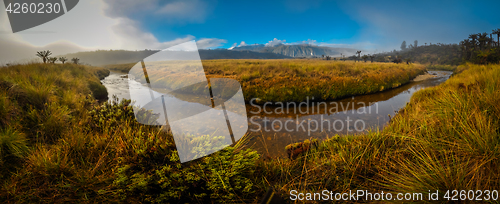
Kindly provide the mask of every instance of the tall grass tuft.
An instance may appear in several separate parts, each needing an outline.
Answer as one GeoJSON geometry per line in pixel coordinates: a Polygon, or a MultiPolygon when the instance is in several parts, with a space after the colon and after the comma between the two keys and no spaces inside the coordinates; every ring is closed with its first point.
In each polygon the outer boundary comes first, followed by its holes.
{"type": "Polygon", "coordinates": [[[28,144],[28,142],[25,136],[22,132],[20,132],[8,127],[9,128],[3,129],[0,133],[0,159],[2,160],[8,157],[15,157],[22,158],[27,155],[29,151],[28,144]]]}
{"type": "Polygon", "coordinates": [[[29,144],[27,139],[23,133],[16,130],[10,127],[6,127],[5,129],[0,129],[0,180],[2,180],[13,172],[15,172],[16,168],[21,164],[23,159],[27,156],[30,151],[29,144]]]}

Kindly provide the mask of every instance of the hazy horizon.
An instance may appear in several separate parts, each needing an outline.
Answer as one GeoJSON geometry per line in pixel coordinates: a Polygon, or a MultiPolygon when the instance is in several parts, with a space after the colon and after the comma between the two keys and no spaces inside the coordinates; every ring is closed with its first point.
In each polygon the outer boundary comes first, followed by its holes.
{"type": "MultiPolygon", "coordinates": [[[[491,32],[492,29],[500,28],[500,14],[494,10],[500,6],[498,1],[477,2],[459,1],[422,1],[417,4],[408,2],[392,1],[373,2],[367,1],[346,2],[342,1],[281,1],[265,2],[261,1],[243,2],[201,0],[175,1],[156,1],[140,2],[129,0],[90,0],[80,2],[75,8],[63,16],[39,26],[13,34],[5,11],[0,13],[0,46],[4,49],[0,50],[0,62],[6,63],[17,60],[34,58],[35,51],[50,49],[56,55],[85,51],[116,49],[132,50],[163,49],[187,41],[196,40],[200,49],[230,48],[238,46],[255,44],[274,45],[281,43],[290,45],[299,44],[306,44],[339,48],[351,48],[363,50],[369,53],[390,51],[394,49],[399,50],[402,40],[410,44],[417,39],[420,45],[427,43],[458,43],[472,33],[491,32]]],[[[6,10],[2,3],[0,9],[6,10]]]]}

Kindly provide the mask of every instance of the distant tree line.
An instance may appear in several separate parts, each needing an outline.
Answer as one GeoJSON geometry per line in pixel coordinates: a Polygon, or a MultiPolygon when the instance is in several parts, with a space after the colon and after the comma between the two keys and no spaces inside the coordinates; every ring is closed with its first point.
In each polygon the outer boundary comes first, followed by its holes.
{"type": "Polygon", "coordinates": [[[496,29],[489,34],[485,32],[476,34],[470,34],[468,38],[460,42],[460,46],[462,53],[462,57],[463,61],[473,62],[474,63],[481,64],[496,63],[500,62],[500,29],[496,29]],[[493,35],[496,35],[496,43],[493,35]]]}
{"type": "MultiPolygon", "coordinates": [[[[435,64],[458,65],[465,62],[470,62],[478,64],[496,63],[500,63],[500,29],[496,29],[489,33],[484,33],[472,34],[466,39],[457,44],[429,43],[425,42],[423,46],[419,46],[416,39],[413,44],[408,45],[406,41],[401,42],[400,51],[394,50],[390,52],[380,53],[374,55],[376,62],[391,62],[398,63],[405,62],[407,63],[416,62],[424,64],[435,64]]],[[[353,56],[348,59],[355,59],[357,56],[353,56]]]]}
{"type": "MultiPolygon", "coordinates": [[[[47,51],[38,51],[36,55],[37,56],[41,58],[43,62],[44,63],[51,62],[49,63],[55,64],[58,60],[64,64],[68,59],[65,57],[58,57],[60,58],[54,57],[50,57],[51,54],[52,56],[52,52],[49,50],[45,50],[47,51]]],[[[71,60],[74,64],[78,64],[80,59],[76,58],[72,58],[71,60]]]]}
{"type": "Polygon", "coordinates": [[[388,62],[401,63],[405,62],[409,64],[413,62],[417,62],[423,64],[442,64],[457,65],[462,63],[460,46],[457,44],[445,44],[439,43],[435,44],[429,43],[425,43],[424,42],[425,46],[419,46],[418,40],[415,40],[413,44],[408,44],[404,40],[400,47],[401,49],[400,51],[394,50],[393,51],[376,54],[373,55],[374,61],[379,62],[388,62]]]}

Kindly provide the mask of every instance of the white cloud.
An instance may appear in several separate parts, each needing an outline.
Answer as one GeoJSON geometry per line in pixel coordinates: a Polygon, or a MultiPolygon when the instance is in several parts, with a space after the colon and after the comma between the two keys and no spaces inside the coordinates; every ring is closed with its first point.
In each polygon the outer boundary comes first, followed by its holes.
{"type": "MultiPolygon", "coordinates": [[[[159,0],[147,1],[146,3],[142,4],[134,0],[103,0],[107,5],[104,10],[105,15],[113,18],[117,23],[110,28],[114,34],[114,41],[118,44],[120,49],[164,49],[174,45],[190,41],[196,38],[191,35],[182,38],[178,38],[171,41],[161,42],[151,33],[143,30],[141,24],[137,21],[126,17],[137,12],[142,12],[153,13],[167,17],[172,20],[201,21],[205,18],[205,11],[206,3],[197,0],[177,1],[169,1],[161,7],[159,0]]],[[[227,42],[226,40],[214,38],[202,38],[196,43],[200,49],[218,47],[227,42]]]]}
{"type": "Polygon", "coordinates": [[[286,43],[286,40],[280,40],[276,38],[272,40],[265,44],[265,46],[275,46],[280,44],[289,45],[302,45],[304,44],[316,46],[321,46],[339,48],[350,48],[345,50],[355,49],[366,50],[364,51],[371,50],[375,50],[377,46],[378,45],[370,42],[360,42],[351,44],[343,43],[337,43],[319,42],[316,40],[310,39],[302,41],[298,41],[294,42],[286,43]]]}
{"type": "MultiPolygon", "coordinates": [[[[37,58],[35,55],[36,51],[45,50],[51,50],[56,55],[62,53],[75,52],[85,50],[85,48],[63,39],[59,39],[42,45],[37,45],[36,43],[32,43],[36,35],[40,41],[44,41],[45,38],[55,35],[62,35],[60,33],[40,28],[32,29],[35,31],[24,31],[20,33],[12,33],[6,12],[0,12],[0,65],[10,63],[30,61],[37,58]]],[[[0,4],[0,10],[4,9],[4,5],[0,4]]],[[[50,22],[43,25],[50,26],[50,22]]]]}
{"type": "Polygon", "coordinates": [[[164,42],[160,42],[152,33],[142,31],[139,23],[130,19],[124,18],[119,18],[117,24],[112,26],[111,29],[114,35],[114,40],[118,48],[121,49],[139,50],[146,49],[164,49],[174,45],[189,41],[194,40],[194,36],[189,35],[183,38],[178,38],[171,41],[164,42]]]}
{"type": "Polygon", "coordinates": [[[227,42],[227,40],[214,38],[201,38],[201,39],[197,41],[197,45],[198,49],[203,49],[219,47],[223,45],[223,44],[227,42]]]}
{"type": "MultiPolygon", "coordinates": [[[[0,12],[0,63],[8,63],[19,60],[34,58],[35,51],[50,49],[56,55],[88,50],[105,49],[127,49],[131,50],[152,49],[164,49],[185,42],[196,39],[194,36],[189,35],[168,41],[161,42],[151,33],[144,30],[139,22],[127,17],[131,12],[141,12],[153,9],[154,6],[159,4],[157,0],[147,1],[146,3],[129,0],[88,0],[84,1],[80,1],[77,6],[66,14],[54,20],[31,29],[13,34],[5,12],[0,12]]],[[[201,48],[217,47],[222,45],[227,40],[212,38],[202,38],[198,44],[201,48]]],[[[165,12],[174,7],[168,3],[163,7],[165,12]]],[[[200,15],[198,17],[186,20],[201,20],[200,15]]],[[[0,9],[4,9],[2,4],[0,9]]],[[[190,1],[191,4],[196,1],[190,1]]]]}
{"type": "Polygon", "coordinates": [[[265,46],[269,46],[270,47],[275,46],[281,44],[283,44],[287,41],[285,40],[280,40],[276,38],[272,39],[274,40],[268,42],[268,43],[265,44],[265,46]]]}
{"type": "Polygon", "coordinates": [[[165,1],[155,0],[142,1],[132,0],[103,0],[107,6],[104,10],[105,14],[110,17],[115,18],[125,17],[130,19],[130,16],[138,17],[151,16],[165,20],[170,23],[177,23],[194,22],[199,23],[203,22],[208,15],[213,9],[213,3],[208,3],[201,0],[169,0],[165,1]]]}
{"type": "Polygon", "coordinates": [[[318,44],[316,40],[313,40],[309,39],[307,40],[294,42],[292,43],[288,43],[291,44],[305,44],[312,45],[316,45],[318,44]]]}
{"type": "Polygon", "coordinates": [[[243,41],[241,41],[240,45],[237,47],[247,46],[249,44],[247,44],[243,41]]]}
{"type": "Polygon", "coordinates": [[[143,13],[147,11],[152,10],[156,8],[158,8],[158,0],[139,1],[135,0],[102,0],[102,2],[106,5],[104,9],[103,10],[105,15],[110,17],[113,18],[125,17],[131,15],[143,13]]]}
{"type": "Polygon", "coordinates": [[[191,22],[203,22],[207,14],[207,9],[209,5],[203,1],[195,0],[187,0],[183,1],[176,1],[168,3],[155,12],[169,19],[174,20],[183,20],[191,22]]]}

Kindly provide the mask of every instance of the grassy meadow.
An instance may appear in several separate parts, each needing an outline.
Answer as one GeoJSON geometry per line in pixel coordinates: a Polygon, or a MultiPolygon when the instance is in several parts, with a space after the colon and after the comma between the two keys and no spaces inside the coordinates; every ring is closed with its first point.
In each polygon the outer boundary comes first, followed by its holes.
{"type": "MultiPolygon", "coordinates": [[[[393,63],[340,61],[313,59],[256,60],[248,59],[229,59],[225,60],[202,60],[206,76],[210,78],[218,78],[222,77],[235,79],[240,82],[244,95],[245,101],[249,102],[253,98],[259,98],[260,103],[268,102],[286,102],[291,101],[300,102],[312,97],[316,100],[330,100],[344,98],[349,96],[373,93],[397,87],[409,82],[418,75],[424,73],[426,69],[425,65],[415,64],[397,64],[393,63]]],[[[171,81],[178,80],[180,76],[174,76],[180,72],[172,73],[166,73],[162,70],[154,72],[148,70],[152,83],[158,83],[165,81],[164,77],[172,76],[171,81]]],[[[106,65],[107,69],[124,73],[128,73],[133,64],[106,65]]],[[[205,87],[192,87],[196,90],[206,90],[205,87]]]]}
{"type": "Polygon", "coordinates": [[[418,64],[413,64],[409,65],[405,64],[358,62],[346,61],[348,62],[321,60],[296,59],[292,60],[207,60],[203,61],[203,65],[208,78],[221,77],[233,78],[237,80],[241,83],[245,100],[248,101],[254,98],[260,98],[262,102],[281,102],[294,101],[296,102],[305,101],[306,97],[313,98],[318,101],[343,98],[354,95],[359,95],[373,93],[397,87],[409,82],[418,75],[424,73],[425,67],[418,64]]]}
{"type": "Polygon", "coordinates": [[[500,190],[500,159],[500,80],[500,65],[479,65],[467,64],[457,67],[458,74],[439,86],[418,91],[412,97],[410,103],[395,116],[384,130],[353,136],[334,136],[321,143],[317,149],[306,153],[294,161],[278,159],[266,161],[259,164],[260,175],[265,178],[269,185],[274,186],[286,195],[292,189],[302,192],[318,192],[324,189],[337,192],[349,192],[349,190],[368,190],[377,192],[408,193],[422,193],[427,196],[428,191],[435,192],[439,190],[440,202],[450,202],[443,197],[446,190],[500,190]]]}
{"type": "MultiPolygon", "coordinates": [[[[104,90],[98,80],[108,73],[104,69],[71,64],[27,64],[0,68],[0,185],[0,203],[64,202],[197,203],[228,202],[233,203],[254,203],[260,200],[269,186],[274,187],[286,198],[292,189],[302,192],[316,192],[326,189],[337,192],[362,189],[377,192],[420,192],[426,195],[428,191],[500,189],[499,161],[500,151],[500,65],[461,65],[455,70],[457,74],[439,86],[422,90],[415,93],[408,105],[395,116],[384,130],[353,136],[333,136],[293,160],[280,158],[268,159],[243,146],[249,137],[241,139],[236,145],[197,160],[181,164],[172,137],[167,131],[137,123],[129,101],[97,102],[104,90]]],[[[370,63],[331,62],[309,61],[318,67],[306,65],[308,61],[297,61],[304,66],[288,70],[284,66],[295,61],[279,60],[218,60],[206,62],[207,73],[212,76],[233,77],[245,83],[246,91],[265,87],[266,83],[276,83],[263,78],[271,75],[282,80],[300,77],[307,82],[306,77],[320,79],[320,75],[336,78],[325,70],[332,70],[346,79],[359,79],[363,76],[372,76],[373,86],[380,80],[389,80],[388,87],[424,70],[420,65],[401,65],[370,63]],[[240,68],[230,71],[220,64],[231,66],[232,63],[242,63],[240,68]],[[254,72],[259,72],[258,77],[245,79],[254,72]],[[255,63],[265,61],[265,64],[251,64],[244,61],[255,63]],[[275,66],[272,70],[263,67],[275,66]]],[[[144,117],[154,117],[145,109],[139,113],[144,117]]],[[[271,99],[283,99],[274,95],[271,99]]]]}
{"type": "MultiPolygon", "coordinates": [[[[144,202],[163,203],[178,200],[205,203],[211,200],[228,200],[236,202],[254,202],[260,189],[251,176],[258,156],[256,152],[241,149],[241,145],[230,147],[197,161],[181,165],[171,135],[157,128],[137,123],[130,102],[125,100],[99,103],[96,99],[103,95],[108,96],[105,87],[99,83],[99,79],[110,73],[106,69],[70,64],[28,64],[0,68],[0,145],[0,203],[20,203],[101,202],[105,203],[124,202],[144,202]]],[[[154,117],[149,111],[138,112],[143,117],[154,117]]]]}

